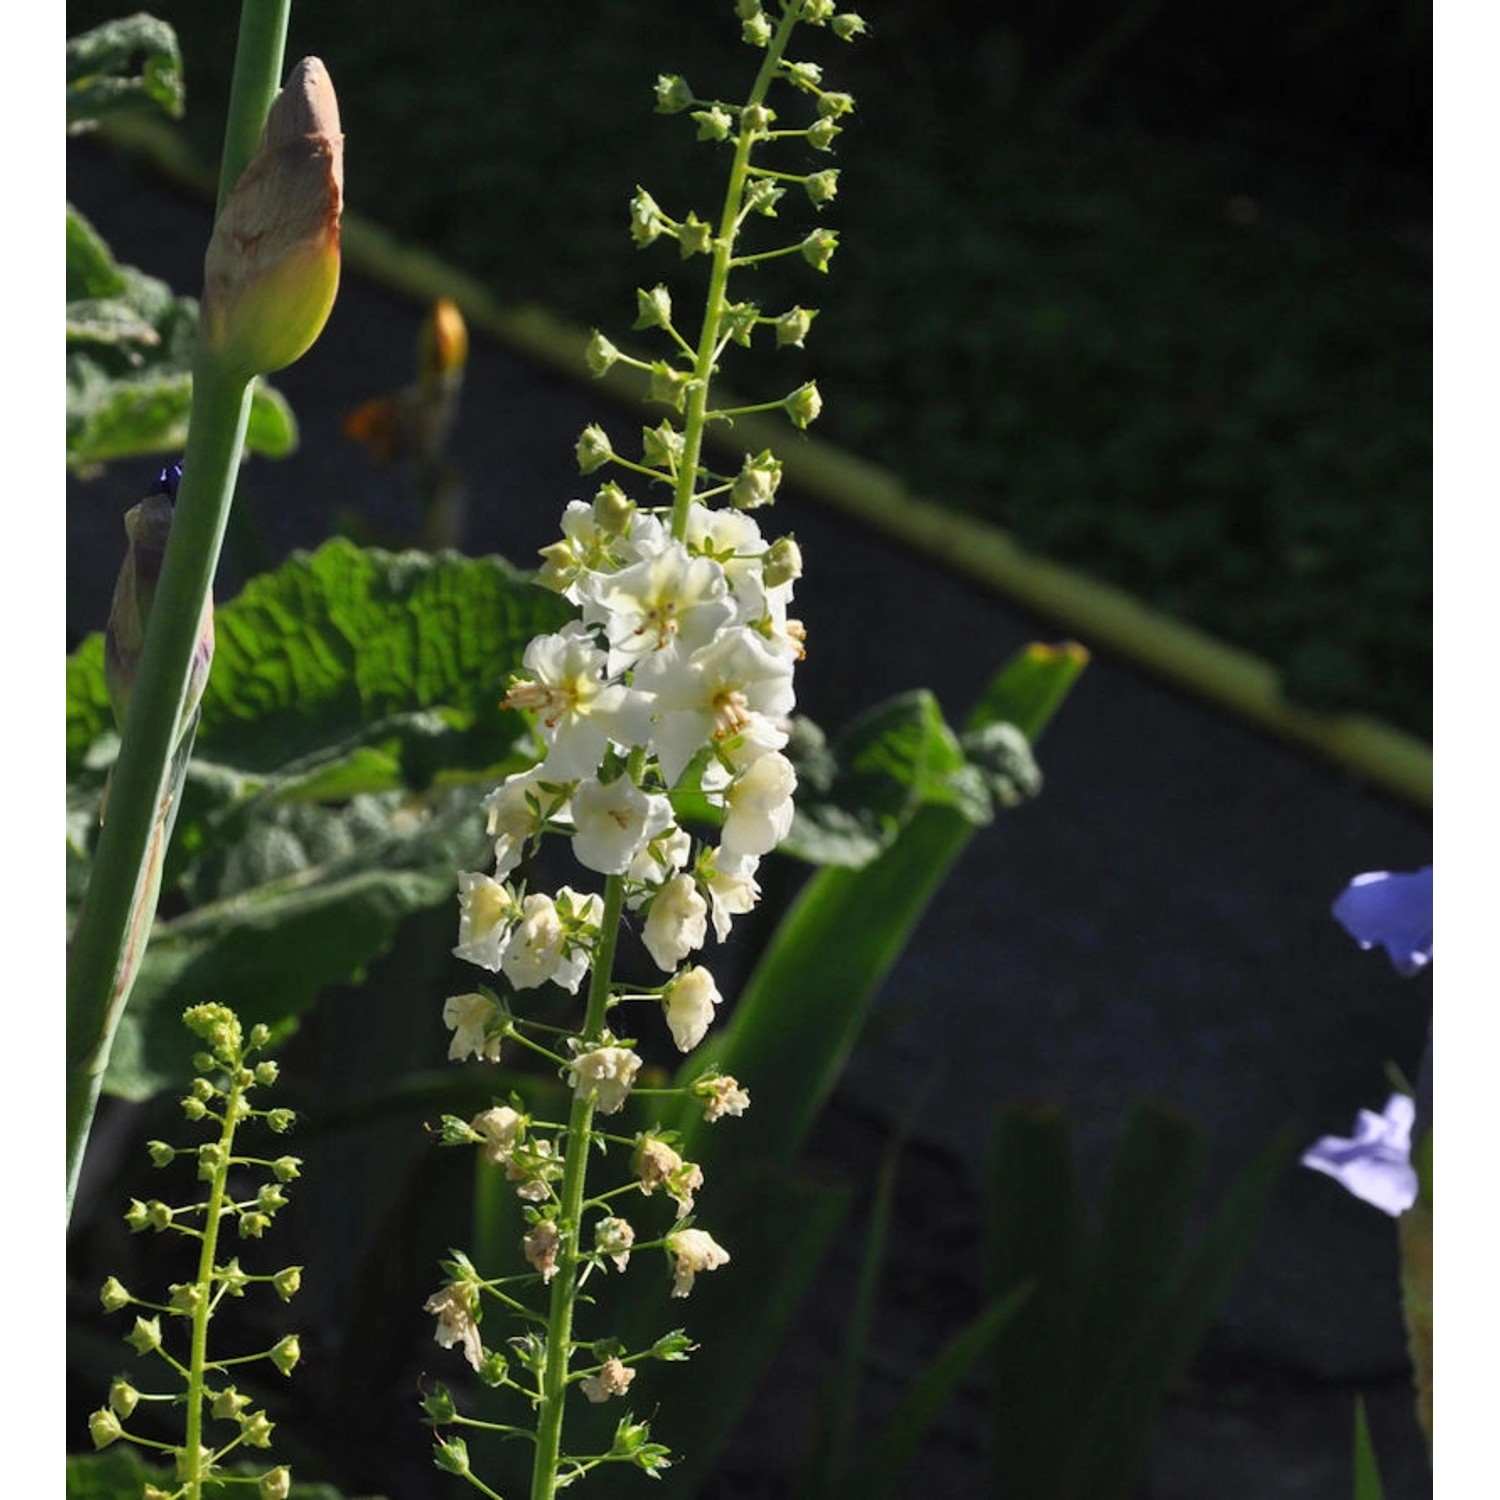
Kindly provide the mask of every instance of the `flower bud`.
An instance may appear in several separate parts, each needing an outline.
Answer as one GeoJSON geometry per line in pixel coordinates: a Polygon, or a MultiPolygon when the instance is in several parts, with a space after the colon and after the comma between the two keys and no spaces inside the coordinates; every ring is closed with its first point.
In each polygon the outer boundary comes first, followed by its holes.
{"type": "Polygon", "coordinates": [[[268,1111],[265,1117],[267,1125],[273,1132],[278,1134],[285,1133],[291,1129],[295,1122],[296,1116],[294,1110],[283,1108],[277,1108],[268,1111]]]}
{"type": "Polygon", "coordinates": [[[128,1291],[116,1277],[110,1276],[102,1286],[100,1294],[101,1305],[106,1312],[114,1312],[128,1305],[132,1299],[128,1291]]]}
{"type": "Polygon", "coordinates": [[[656,327],[669,327],[671,320],[671,300],[669,290],[663,285],[659,284],[649,291],[638,288],[636,293],[638,310],[638,315],[633,327],[638,330],[656,327]]]}
{"type": "Polygon", "coordinates": [[[466,324],[458,307],[451,299],[445,297],[435,300],[419,331],[417,364],[419,381],[461,374],[466,364],[469,344],[466,324]]]}
{"type": "Polygon", "coordinates": [[[858,13],[849,12],[834,16],[831,23],[831,28],[839,39],[848,42],[854,40],[857,36],[867,33],[867,24],[858,13]]]}
{"type": "Polygon", "coordinates": [[[820,414],[822,402],[815,382],[808,382],[786,397],[785,408],[793,425],[800,429],[806,429],[820,414]]]}
{"type": "Polygon", "coordinates": [[[434,1447],[434,1463],[439,1469],[458,1476],[468,1475],[470,1464],[466,1445],[461,1438],[454,1437],[436,1443],[434,1447]]]}
{"type": "Polygon", "coordinates": [[[237,1419],[250,1402],[250,1397],[238,1392],[232,1385],[220,1391],[214,1398],[210,1408],[214,1417],[221,1420],[237,1419]]]}
{"type": "Polygon", "coordinates": [[[302,1270],[302,1266],[291,1266],[275,1274],[272,1279],[274,1288],[283,1301],[289,1301],[300,1290],[302,1270]]]}
{"type": "Polygon", "coordinates": [[[275,1060],[267,1059],[256,1064],[253,1073],[253,1083],[258,1086],[269,1086],[274,1084],[279,1076],[279,1065],[275,1060]]]}
{"type": "Polygon", "coordinates": [[[656,112],[666,114],[678,113],[690,107],[695,100],[688,83],[679,75],[660,74],[655,84],[656,112]]]}
{"type": "Polygon", "coordinates": [[[162,1168],[170,1164],[175,1158],[177,1152],[169,1143],[159,1140],[152,1140],[147,1143],[147,1151],[154,1166],[162,1168]]]}
{"type": "Polygon", "coordinates": [[[593,519],[597,528],[607,536],[623,536],[637,508],[617,483],[610,481],[600,487],[595,496],[592,508],[593,519]]]}
{"type": "Polygon", "coordinates": [[[630,204],[631,238],[638,248],[643,248],[656,240],[668,226],[667,221],[652,196],[645,189],[638,188],[630,204]]]}
{"type": "Polygon", "coordinates": [[[819,95],[818,107],[819,116],[825,119],[832,119],[854,111],[855,102],[852,96],[846,93],[829,91],[819,95]]]}
{"type": "Polygon", "coordinates": [[[832,256],[838,245],[838,235],[836,231],[824,229],[811,232],[802,243],[800,248],[804,259],[817,271],[826,272],[832,256]]]}
{"type": "Polygon", "coordinates": [[[272,1170],[277,1179],[282,1182],[288,1182],[296,1179],[300,1175],[301,1159],[290,1155],[279,1157],[271,1163],[272,1170]]]}
{"type": "Polygon", "coordinates": [[[586,351],[586,362],[591,373],[596,377],[602,377],[620,358],[620,350],[601,332],[594,330],[586,351]]]}
{"type": "Polygon", "coordinates": [[[587,474],[595,471],[612,458],[612,450],[608,436],[601,427],[591,423],[582,433],[575,447],[576,458],[581,473],[587,474]]]}
{"type": "Polygon", "coordinates": [[[123,1429],[117,1415],[106,1407],[93,1412],[89,1420],[90,1434],[96,1450],[103,1449],[123,1436],[123,1429]]]}
{"type": "Polygon", "coordinates": [[[684,453],[685,435],[673,428],[670,422],[664,421],[654,428],[643,429],[642,437],[644,462],[653,467],[670,470],[674,472],[684,453]]]}
{"type": "Polygon", "coordinates": [[[778,347],[803,347],[805,338],[810,329],[813,318],[817,316],[817,309],[806,309],[798,306],[779,316],[775,321],[775,338],[778,347]]]}
{"type": "Polygon", "coordinates": [[[822,151],[830,150],[835,137],[841,132],[841,128],[828,118],[820,118],[807,131],[807,140],[814,149],[822,151]]]}
{"type": "Polygon", "coordinates": [[[110,1386],[108,1401],[110,1409],[123,1419],[128,1418],[135,1408],[139,1400],[139,1392],[122,1377],[115,1377],[110,1386]]]}
{"type": "Polygon", "coordinates": [[[125,1340],[139,1353],[144,1354],[159,1348],[161,1344],[161,1335],[159,1318],[153,1317],[148,1319],[138,1316],[132,1332],[125,1340]]]}
{"type": "Polygon", "coordinates": [[[258,1486],[258,1500],[288,1500],[291,1487],[291,1470],[283,1465],[269,1471],[261,1477],[258,1486]]]}
{"type": "Polygon", "coordinates": [[[744,19],[742,26],[742,39],[750,45],[763,48],[769,44],[773,34],[771,23],[761,10],[757,10],[754,14],[744,19]]]}
{"type": "Polygon", "coordinates": [[[741,129],[743,134],[752,136],[767,134],[775,120],[775,112],[764,105],[745,106],[741,114],[741,129]]]}
{"type": "Polygon", "coordinates": [[[686,220],[677,227],[676,233],[682,258],[687,258],[694,254],[707,254],[712,247],[712,225],[698,218],[695,212],[690,211],[686,220]]]}
{"type": "Polygon", "coordinates": [[[343,192],[343,143],[336,96],[326,69],[318,58],[305,58],[295,66],[270,109],[258,149],[228,197],[216,222],[206,257],[201,330],[207,349],[230,370],[247,378],[280,369],[298,359],[321,333],[336,296],[340,269],[340,220],[343,192]]]}
{"type": "Polygon", "coordinates": [[[697,139],[701,141],[724,141],[728,139],[733,123],[732,116],[721,106],[715,105],[709,109],[695,112],[692,117],[698,126],[697,139]]]}
{"type": "Polygon", "coordinates": [[[782,464],[768,448],[756,456],[746,455],[742,468],[731,487],[731,502],[735,508],[743,510],[758,508],[772,503],[782,476],[782,464]]]}
{"type": "Polygon", "coordinates": [[[745,208],[766,217],[776,217],[776,205],[784,195],[784,189],[768,178],[754,178],[748,183],[744,197],[745,208]]]}
{"type": "Polygon", "coordinates": [[[656,361],[650,369],[649,399],[668,405],[679,411],[683,411],[687,393],[693,382],[692,373],[676,369],[663,361],[656,361]]]}
{"type": "Polygon", "coordinates": [[[804,182],[804,188],[810,201],[818,208],[836,196],[837,190],[838,171],[833,168],[809,175],[804,182]]]}
{"type": "Polygon", "coordinates": [[[241,1432],[243,1440],[249,1447],[268,1448],[271,1442],[271,1434],[275,1426],[262,1409],[253,1413],[242,1423],[241,1432]]]}
{"type": "Polygon", "coordinates": [[[300,1359],[300,1342],[297,1334],[289,1334],[280,1340],[269,1352],[267,1357],[283,1376],[289,1375],[300,1359]]]}
{"type": "Polygon", "coordinates": [[[768,590],[799,579],[802,572],[802,559],[799,547],[791,536],[783,535],[774,542],[766,554],[763,569],[763,581],[768,590]]]}
{"type": "Polygon", "coordinates": [[[218,1279],[226,1295],[237,1297],[243,1296],[246,1288],[250,1282],[250,1276],[242,1268],[236,1256],[217,1273],[218,1279]]]}

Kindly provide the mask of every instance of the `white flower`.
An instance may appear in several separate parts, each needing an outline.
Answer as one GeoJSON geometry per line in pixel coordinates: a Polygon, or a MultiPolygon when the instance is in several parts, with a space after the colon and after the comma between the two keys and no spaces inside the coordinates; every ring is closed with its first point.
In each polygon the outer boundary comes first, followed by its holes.
{"type": "Polygon", "coordinates": [[[672,1297],[686,1297],[690,1293],[696,1273],[711,1271],[730,1260],[729,1253],[716,1243],[706,1231],[694,1228],[674,1231],[666,1237],[666,1246],[675,1259],[673,1288],[671,1293],[672,1297]]]}
{"type": "Polygon", "coordinates": [[[571,1064],[569,1080],[577,1098],[592,1096],[601,1115],[617,1113],[623,1106],[642,1061],[640,1057],[628,1049],[610,1045],[593,1049],[576,1057],[571,1064]]]}
{"type": "Polygon", "coordinates": [[[456,956],[493,972],[500,968],[502,948],[516,913],[516,904],[510,891],[491,877],[463,871],[458,876],[458,897],[460,905],[460,923],[459,940],[453,951],[456,956]]]}
{"type": "Polygon", "coordinates": [[[567,788],[544,782],[540,766],[509,777],[486,796],[482,802],[487,814],[487,831],[495,840],[496,878],[503,879],[520,863],[527,840],[539,833],[547,821],[566,817],[567,788]]]}
{"type": "Polygon", "coordinates": [[[642,934],[643,941],[658,967],[670,974],[683,959],[702,945],[705,940],[708,908],[691,875],[682,873],[674,876],[662,886],[651,902],[642,934]]]}
{"type": "Polygon", "coordinates": [[[684,656],[710,641],[719,627],[729,622],[735,613],[722,567],[710,558],[691,557],[683,543],[671,541],[662,550],[614,574],[593,575],[584,604],[585,621],[605,626],[610,648],[606,668],[612,675],[626,669],[641,656],[670,650],[684,656]]]}
{"type": "Polygon", "coordinates": [[[481,1060],[499,1062],[502,1038],[500,1034],[490,1035],[491,1028],[500,1018],[500,1009],[492,999],[478,992],[449,997],[444,1003],[442,1017],[444,1024],[454,1032],[448,1051],[449,1060],[460,1061],[470,1055],[481,1060]]]}
{"type": "MultiPolygon", "coordinates": [[[[657,886],[686,865],[691,852],[691,838],[682,830],[674,826],[665,835],[654,838],[639,853],[627,872],[629,882],[657,886]]],[[[649,893],[636,893],[630,900],[631,907],[635,908],[642,904],[649,893]]]]}
{"type": "Polygon", "coordinates": [[[727,751],[743,736],[750,736],[761,749],[780,749],[787,741],[787,734],[777,721],[789,714],[795,703],[791,663],[776,654],[764,640],[746,627],[727,629],[685,662],[669,660],[664,654],[645,659],[636,670],[635,685],[655,694],[656,721],[652,738],[667,785],[674,785],[694,756],[706,745],[727,751]]]}
{"type": "Polygon", "coordinates": [[[594,774],[612,737],[626,748],[645,741],[649,725],[649,705],[642,694],[618,684],[607,684],[604,675],[606,660],[587,625],[573,620],[558,633],[534,638],[526,648],[522,663],[532,675],[513,684],[504,706],[534,711],[550,749],[540,771],[550,780],[572,781],[594,774]]]}
{"type": "Polygon", "coordinates": [[[701,1042],[713,1018],[715,1007],[721,1003],[721,997],[711,973],[703,966],[695,966],[685,970],[667,985],[663,997],[666,1020],[679,1051],[686,1053],[701,1042]]]}
{"type": "Polygon", "coordinates": [[[756,856],[728,854],[721,848],[715,851],[705,865],[712,920],[717,940],[721,943],[727,939],[733,916],[749,913],[759,901],[760,887],[754,877],[759,862],[756,856]]]}
{"type": "Polygon", "coordinates": [[[534,988],[549,980],[574,994],[589,966],[591,940],[596,937],[602,914],[602,899],[596,895],[584,896],[563,886],[556,900],[544,893],[531,893],[522,903],[520,920],[515,924],[501,956],[500,967],[515,989],[534,988]]]}
{"type": "Polygon", "coordinates": [[[467,1362],[477,1371],[483,1362],[484,1352],[476,1318],[477,1292],[472,1284],[465,1282],[453,1282],[442,1287],[427,1300],[423,1310],[438,1316],[438,1322],[434,1337],[441,1347],[448,1348],[460,1342],[467,1362]]]}
{"type": "Polygon", "coordinates": [[[485,1139],[481,1152],[485,1160],[494,1165],[506,1165],[510,1160],[521,1137],[528,1118],[509,1106],[495,1106],[475,1116],[470,1122],[470,1127],[485,1139]]]}
{"type": "Polygon", "coordinates": [[[635,1377],[636,1371],[625,1365],[618,1357],[611,1357],[604,1362],[596,1374],[582,1377],[579,1382],[580,1388],[588,1401],[601,1404],[612,1396],[624,1394],[635,1377]]]}
{"type": "Polygon", "coordinates": [[[728,854],[759,856],[770,852],[785,836],[790,827],[794,812],[792,797],[797,784],[796,774],[791,762],[777,750],[759,755],[725,790],[726,813],[720,846],[728,854]]]}
{"type": "Polygon", "coordinates": [[[592,778],[580,782],[571,802],[576,833],[572,840],[575,857],[587,868],[608,875],[625,873],[652,839],[672,825],[673,813],[667,797],[642,791],[626,774],[605,785],[592,778]]]}

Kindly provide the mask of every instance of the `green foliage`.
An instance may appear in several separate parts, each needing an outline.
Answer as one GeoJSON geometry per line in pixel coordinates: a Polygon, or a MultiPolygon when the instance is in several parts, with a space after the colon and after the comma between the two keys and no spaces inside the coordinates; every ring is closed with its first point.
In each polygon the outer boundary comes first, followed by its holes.
{"type": "Polygon", "coordinates": [[[992,1298],[1027,1286],[1032,1292],[996,1345],[992,1366],[992,1494],[1024,1494],[1031,1500],[1125,1500],[1135,1492],[1161,1401],[1199,1346],[1213,1313],[1251,1251],[1269,1195],[1292,1153],[1292,1131],[1284,1130],[1228,1185],[1200,1233],[1192,1232],[1207,1167],[1207,1142],[1198,1126],[1162,1106],[1143,1101],[1132,1106],[1124,1119],[1097,1223],[1090,1229],[1079,1192],[1066,1114],[1057,1107],[1016,1107],[1003,1112],[996,1124],[990,1156],[984,1286],[992,1298]]]}
{"type": "MultiPolygon", "coordinates": [[[[284,1030],[330,982],[353,980],[392,943],[405,916],[453,896],[453,871],[482,862],[486,842],[473,781],[527,762],[523,721],[497,707],[527,640],[561,622],[569,608],[499,560],[368,552],[338,540],[255,581],[217,612],[218,650],[178,821],[178,841],[164,887],[180,912],[159,919],[113,1054],[109,1087],[136,1099],[185,1076],[186,1054],[174,1021],[185,1005],[207,993],[236,1008],[246,1020],[284,1030]]],[[[81,889],[114,737],[103,682],[103,642],[96,635],[67,660],[70,887],[81,889]]]]}
{"type": "Polygon", "coordinates": [[[1355,1404],[1353,1438],[1353,1500],[1384,1500],[1384,1491],[1377,1458],[1369,1429],[1367,1415],[1363,1399],[1358,1397],[1355,1404]]]}
{"type": "Polygon", "coordinates": [[[101,119],[121,111],[156,107],[173,119],[182,117],[184,106],[182,63],[176,33],[164,22],[142,12],[127,18],[110,21],[80,36],[68,40],[66,50],[67,121],[70,133],[93,126],[101,119]]]}
{"type": "MultiPolygon", "coordinates": [[[[192,387],[191,359],[198,314],[196,299],[174,295],[164,282],[116,262],[102,239],[77,209],[67,205],[67,461],[70,468],[85,470],[106,462],[140,455],[179,453],[185,445],[192,387]]],[[[297,427],[286,401],[270,387],[256,383],[246,447],[271,458],[287,455],[297,444],[297,427]]]]}

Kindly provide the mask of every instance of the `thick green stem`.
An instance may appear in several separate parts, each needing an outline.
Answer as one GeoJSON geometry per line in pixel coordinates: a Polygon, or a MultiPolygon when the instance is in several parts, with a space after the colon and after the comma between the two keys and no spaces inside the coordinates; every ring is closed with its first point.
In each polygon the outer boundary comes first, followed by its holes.
{"type": "MultiPolygon", "coordinates": [[[[81,1163],[116,1029],[143,952],[156,897],[162,848],[151,848],[163,811],[169,764],[180,737],[189,673],[205,601],[209,595],[226,526],[249,414],[250,386],[244,378],[226,374],[200,351],[195,361],[190,425],[175,513],[112,781],[108,808],[86,895],[69,948],[67,986],[66,1204],[70,1218],[81,1163]]],[[[224,179],[231,187],[253,150],[281,76],[289,0],[244,0],[226,140],[224,179]]]]}
{"type": "MultiPolygon", "coordinates": [[[[573,1099],[566,1136],[566,1152],[559,1210],[558,1270],[552,1284],[546,1360],[542,1375],[530,1500],[553,1500],[556,1489],[579,1263],[579,1247],[594,1102],[591,1094],[573,1099]]],[[[585,1044],[595,1043],[603,1033],[610,992],[612,968],[624,904],[624,878],[612,875],[606,882],[600,940],[592,968],[586,1018],[581,1036],[585,1044]]]]}
{"type": "MultiPolygon", "coordinates": [[[[693,372],[685,406],[683,456],[677,479],[671,527],[672,535],[681,541],[685,534],[689,508],[693,500],[706,423],[709,391],[715,357],[721,338],[727,286],[755,136],[745,125],[743,113],[734,158],[730,171],[718,232],[714,241],[707,294],[693,372]]],[[[744,109],[747,114],[761,105],[781,63],[784,50],[797,21],[797,8],[788,6],[772,38],[744,109]]]]}

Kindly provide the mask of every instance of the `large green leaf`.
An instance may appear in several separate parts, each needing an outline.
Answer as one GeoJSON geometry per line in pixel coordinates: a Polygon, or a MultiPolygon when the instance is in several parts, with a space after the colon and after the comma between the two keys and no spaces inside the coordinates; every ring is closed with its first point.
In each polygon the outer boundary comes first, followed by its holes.
{"type": "MultiPolygon", "coordinates": [[[[116,263],[103,239],[71,204],[67,205],[66,414],[67,463],[74,470],[86,470],[106,462],[145,455],[178,453],[184,448],[191,400],[191,356],[198,315],[196,299],[176,296],[164,282],[116,263]]],[[[297,446],[297,426],[283,397],[259,380],[254,386],[246,447],[268,457],[284,456],[297,446]]]]}
{"type": "Polygon", "coordinates": [[[140,12],[132,16],[110,21],[66,42],[67,121],[70,133],[90,126],[106,116],[125,110],[155,106],[174,119],[182,116],[184,109],[182,62],[176,35],[170,24],[140,12]]]}

